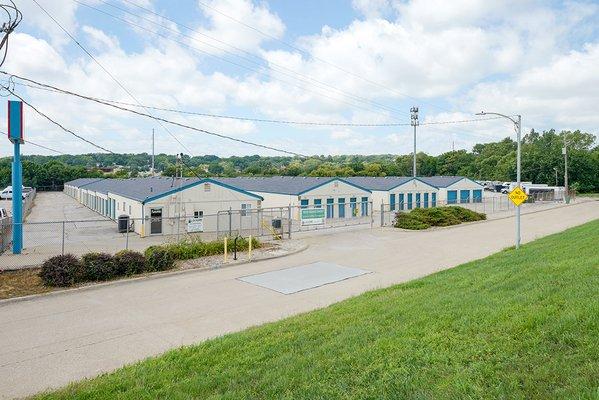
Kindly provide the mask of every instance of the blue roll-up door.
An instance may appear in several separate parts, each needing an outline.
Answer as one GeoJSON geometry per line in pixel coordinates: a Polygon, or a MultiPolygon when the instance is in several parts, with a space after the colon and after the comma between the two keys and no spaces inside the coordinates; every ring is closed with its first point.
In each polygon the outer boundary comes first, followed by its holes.
{"type": "Polygon", "coordinates": [[[470,201],[470,190],[461,190],[460,193],[460,203],[469,203],[470,201]]]}
{"type": "Polygon", "coordinates": [[[447,191],[447,203],[450,204],[456,204],[457,202],[457,191],[455,190],[451,190],[447,191]]]}
{"type": "Polygon", "coordinates": [[[432,194],[431,192],[431,205],[432,207],[436,207],[437,203],[436,205],[437,198],[437,194],[433,192],[432,194]]]}
{"type": "Polygon", "coordinates": [[[410,211],[412,209],[413,195],[412,193],[409,193],[407,197],[408,197],[407,203],[407,207],[410,211]]]}
{"type": "Polygon", "coordinates": [[[416,193],[416,208],[420,208],[421,206],[421,195],[420,193],[416,193]]]}
{"type": "Polygon", "coordinates": [[[363,216],[367,216],[368,214],[368,197],[362,197],[361,202],[361,215],[363,216]]]}
{"type": "Polygon", "coordinates": [[[405,198],[404,194],[399,194],[399,210],[404,210],[405,198]]]}
{"type": "Polygon", "coordinates": [[[327,199],[326,217],[329,219],[335,218],[334,217],[334,199],[330,198],[331,199],[327,199]]]}
{"type": "Polygon", "coordinates": [[[390,209],[391,211],[395,210],[396,204],[396,195],[394,194],[390,194],[390,209]]]}
{"type": "Polygon", "coordinates": [[[424,208],[428,208],[429,204],[429,193],[424,193],[424,208]]]}
{"type": "Polygon", "coordinates": [[[341,218],[345,218],[345,198],[339,198],[338,201],[338,210],[339,214],[338,217],[341,218]]]}
{"type": "Polygon", "coordinates": [[[473,190],[473,202],[477,203],[481,203],[482,201],[482,190],[480,189],[476,189],[478,190],[473,190]]]}

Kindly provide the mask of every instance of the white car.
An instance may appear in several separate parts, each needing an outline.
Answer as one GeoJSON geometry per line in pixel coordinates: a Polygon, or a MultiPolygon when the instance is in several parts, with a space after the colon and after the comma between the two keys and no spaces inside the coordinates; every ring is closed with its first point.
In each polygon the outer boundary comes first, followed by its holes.
{"type": "MultiPolygon", "coordinates": [[[[13,197],[13,195],[12,186],[9,186],[0,192],[0,199],[12,199],[13,197]]],[[[24,189],[22,193],[22,198],[25,199],[27,195],[28,191],[27,193],[24,189]]]]}

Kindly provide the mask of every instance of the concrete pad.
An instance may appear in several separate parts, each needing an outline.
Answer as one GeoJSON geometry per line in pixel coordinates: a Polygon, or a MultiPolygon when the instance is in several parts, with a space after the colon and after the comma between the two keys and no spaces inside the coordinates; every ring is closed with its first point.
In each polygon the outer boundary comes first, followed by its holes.
{"type": "Polygon", "coordinates": [[[355,268],[346,267],[332,263],[320,262],[316,262],[310,264],[279,270],[243,277],[238,279],[242,281],[276,291],[283,294],[290,294],[314,288],[366,274],[371,273],[371,271],[355,268]]]}

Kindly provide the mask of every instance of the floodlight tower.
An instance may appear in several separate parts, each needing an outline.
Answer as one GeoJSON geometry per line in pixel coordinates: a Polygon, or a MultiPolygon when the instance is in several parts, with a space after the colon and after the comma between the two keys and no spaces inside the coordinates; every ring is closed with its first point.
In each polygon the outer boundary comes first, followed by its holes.
{"type": "Polygon", "coordinates": [[[413,142],[413,177],[417,177],[416,160],[416,128],[419,124],[418,114],[419,110],[419,108],[415,106],[414,106],[410,109],[411,117],[411,127],[412,125],[414,129],[413,142]]]}

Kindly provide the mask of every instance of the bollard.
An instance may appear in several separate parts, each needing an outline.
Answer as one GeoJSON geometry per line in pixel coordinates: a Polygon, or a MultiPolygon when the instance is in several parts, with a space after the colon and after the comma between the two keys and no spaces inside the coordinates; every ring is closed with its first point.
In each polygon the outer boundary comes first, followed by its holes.
{"type": "Polygon", "coordinates": [[[65,221],[62,221],[62,236],[61,251],[61,255],[64,255],[65,245],[65,221]]]}
{"type": "Polygon", "coordinates": [[[224,239],[224,262],[227,263],[227,250],[228,252],[227,245],[227,236],[225,236],[224,239]]]}
{"type": "Polygon", "coordinates": [[[237,240],[238,240],[240,236],[239,235],[235,237],[234,242],[234,260],[237,260],[237,240]]]}
{"type": "Polygon", "coordinates": [[[252,255],[252,235],[249,236],[248,251],[248,260],[251,261],[252,255]]]}

